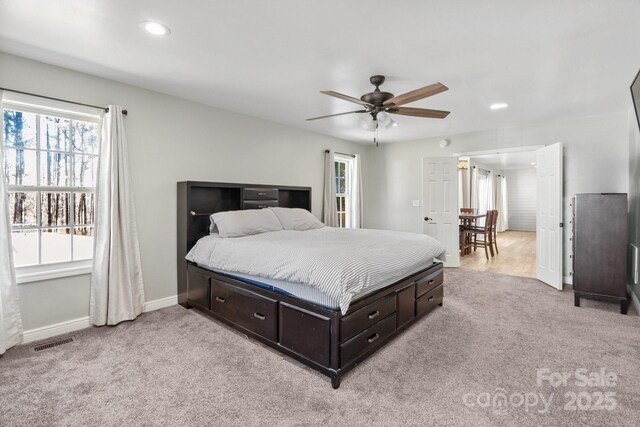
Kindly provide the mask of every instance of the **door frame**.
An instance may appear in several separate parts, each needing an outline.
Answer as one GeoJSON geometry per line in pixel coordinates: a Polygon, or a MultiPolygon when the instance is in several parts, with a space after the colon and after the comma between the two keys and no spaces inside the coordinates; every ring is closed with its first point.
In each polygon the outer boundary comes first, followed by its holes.
{"type": "MultiPolygon", "coordinates": [[[[556,141],[549,144],[543,144],[526,146],[489,149],[484,150],[468,151],[452,153],[452,156],[457,158],[464,157],[472,157],[490,154],[498,154],[515,152],[534,151],[534,152],[549,145],[562,141],[556,141]]],[[[564,196],[563,187],[561,187],[560,192],[561,200],[564,200],[564,196]]],[[[564,271],[561,271],[562,282],[567,281],[564,275],[564,271]]],[[[562,255],[564,263],[564,252],[562,255]]],[[[564,240],[564,235],[560,237],[564,240]]],[[[536,199],[538,198],[538,194],[536,194],[536,199]]],[[[536,245],[536,253],[537,251],[537,243],[536,245]]]]}

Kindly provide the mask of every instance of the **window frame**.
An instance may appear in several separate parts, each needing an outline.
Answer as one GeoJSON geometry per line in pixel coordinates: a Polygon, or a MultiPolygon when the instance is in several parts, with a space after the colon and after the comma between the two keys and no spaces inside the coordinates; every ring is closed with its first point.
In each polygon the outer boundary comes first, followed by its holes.
{"type": "MultiPolygon", "coordinates": [[[[41,146],[40,118],[37,122],[36,135],[36,147],[19,149],[36,153],[36,182],[40,185],[41,171],[40,159],[43,153],[62,153],[68,156],[68,169],[67,185],[63,186],[29,185],[12,185],[7,183],[7,193],[36,193],[36,225],[24,227],[11,227],[11,231],[21,229],[38,231],[38,264],[19,266],[15,267],[17,283],[24,283],[87,274],[92,271],[93,256],[84,259],[42,263],[42,251],[41,238],[42,230],[53,230],[67,227],[70,231],[70,251],[73,259],[74,232],[76,228],[84,226],[91,227],[95,231],[95,215],[93,224],[76,224],[75,200],[76,194],[86,193],[95,195],[97,191],[97,181],[93,187],[83,186],[74,186],[75,166],[75,156],[89,155],[94,157],[98,168],[101,137],[100,126],[103,113],[96,109],[92,110],[82,109],[74,110],[65,105],[61,106],[59,102],[49,102],[39,98],[33,101],[29,99],[25,102],[19,99],[4,99],[0,104],[0,122],[4,133],[4,110],[10,110],[46,116],[58,117],[69,120],[69,144],[66,150],[48,150],[41,146]],[[49,226],[42,223],[42,195],[48,193],[60,193],[69,195],[70,222],[66,225],[53,225],[49,226]],[[89,122],[97,125],[97,150],[93,155],[74,151],[73,146],[73,121],[89,122]]],[[[3,141],[0,145],[2,156],[6,155],[6,147],[15,151],[15,147],[7,146],[3,141]]],[[[4,165],[2,165],[2,179],[4,179],[4,165]]]]}
{"type": "Polygon", "coordinates": [[[336,154],[334,156],[334,161],[336,166],[340,163],[345,164],[345,193],[339,193],[339,178],[336,174],[336,188],[337,220],[339,228],[352,228],[353,220],[353,197],[352,193],[353,183],[353,174],[355,161],[355,157],[336,154]],[[339,199],[344,199],[344,210],[340,210],[339,199]],[[342,214],[344,214],[344,223],[342,220],[342,214]]]}

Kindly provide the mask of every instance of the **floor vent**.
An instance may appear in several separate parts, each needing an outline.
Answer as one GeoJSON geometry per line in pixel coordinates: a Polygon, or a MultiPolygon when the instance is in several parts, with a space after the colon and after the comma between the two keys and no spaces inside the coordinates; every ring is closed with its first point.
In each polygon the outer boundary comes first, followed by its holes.
{"type": "Polygon", "coordinates": [[[51,342],[33,347],[33,352],[38,352],[69,343],[74,342],[74,338],[73,337],[69,337],[69,338],[62,339],[57,341],[51,342]]]}

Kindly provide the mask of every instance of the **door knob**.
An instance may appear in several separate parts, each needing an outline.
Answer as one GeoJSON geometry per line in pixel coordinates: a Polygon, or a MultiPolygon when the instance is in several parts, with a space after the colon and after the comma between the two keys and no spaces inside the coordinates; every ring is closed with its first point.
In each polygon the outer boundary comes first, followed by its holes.
{"type": "Polygon", "coordinates": [[[425,217],[424,220],[427,221],[431,221],[434,219],[427,217],[425,217]]]}

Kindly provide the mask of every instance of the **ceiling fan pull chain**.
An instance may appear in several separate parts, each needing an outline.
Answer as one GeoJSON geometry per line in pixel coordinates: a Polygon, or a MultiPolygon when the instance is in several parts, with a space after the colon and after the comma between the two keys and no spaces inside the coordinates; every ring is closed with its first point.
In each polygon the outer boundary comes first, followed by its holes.
{"type": "Polygon", "coordinates": [[[374,138],[374,142],[377,148],[379,146],[378,137],[378,122],[379,121],[375,120],[374,138]]]}

